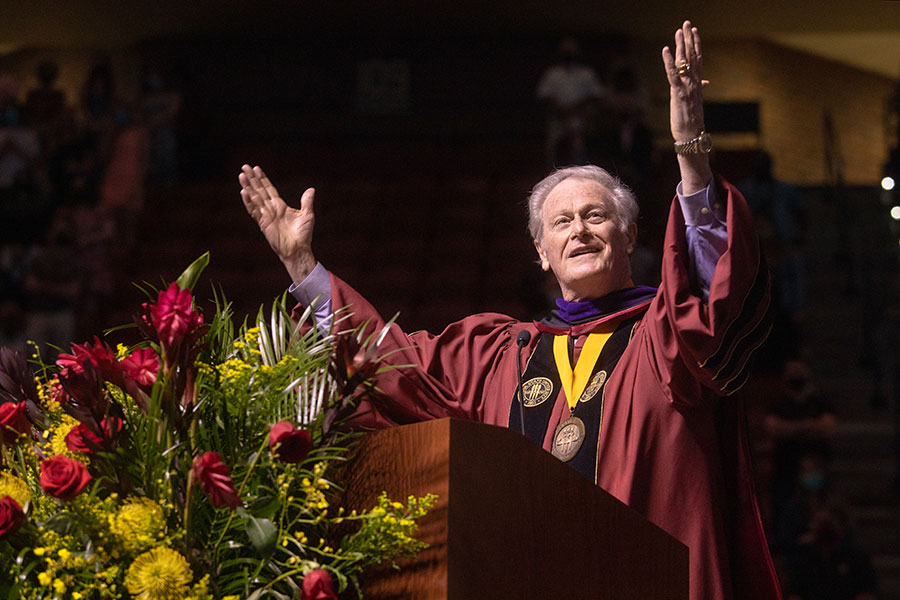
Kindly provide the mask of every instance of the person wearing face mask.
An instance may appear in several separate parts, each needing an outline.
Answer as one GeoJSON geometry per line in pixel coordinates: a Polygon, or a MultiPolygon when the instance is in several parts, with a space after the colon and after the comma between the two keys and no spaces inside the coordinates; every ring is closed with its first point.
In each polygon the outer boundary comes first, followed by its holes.
{"type": "MultiPolygon", "coordinates": [[[[772,490],[773,517],[777,521],[784,505],[790,498],[799,483],[801,460],[808,455],[819,455],[827,466],[832,453],[830,441],[837,424],[832,403],[816,386],[809,368],[803,361],[788,361],[782,374],[783,390],[770,405],[765,420],[765,428],[774,440],[772,490]]],[[[807,474],[811,479],[815,475],[807,474]]]]}
{"type": "Polygon", "coordinates": [[[750,212],[736,188],[711,173],[708,154],[712,144],[703,122],[701,41],[698,30],[687,21],[675,32],[675,49],[663,48],[662,57],[670,92],[670,126],[682,179],[670,208],[660,289],[634,286],[629,259],[637,238],[637,202],[627,186],[596,165],[560,168],[535,185],[528,202],[528,225],[542,269],[553,273],[562,292],[551,315],[534,323],[495,313],[476,314],[449,325],[441,334],[406,333],[395,323],[390,326],[360,294],[317,262],[311,250],[314,189],[304,192],[299,209],[288,207],[261,168],[244,165],[239,176],[242,201],[295,282],[290,289],[302,307],[310,307],[320,328],[385,330],[379,346],[387,368],[380,371],[375,382],[389,400],[360,403],[355,424],[379,428],[447,416],[513,428],[688,546],[690,600],[773,600],[780,597],[757,508],[744,431],[743,405],[737,392],[749,376],[751,358],[768,333],[769,282],[750,212]],[[339,323],[330,323],[331,309],[344,310],[339,323]],[[522,395],[518,394],[519,359],[524,366],[522,395]]]}
{"type": "Polygon", "coordinates": [[[781,556],[788,556],[804,541],[804,537],[809,531],[815,512],[829,505],[829,479],[826,459],[821,453],[810,451],[799,458],[794,488],[790,496],[781,503],[774,526],[774,553],[781,556]]]}

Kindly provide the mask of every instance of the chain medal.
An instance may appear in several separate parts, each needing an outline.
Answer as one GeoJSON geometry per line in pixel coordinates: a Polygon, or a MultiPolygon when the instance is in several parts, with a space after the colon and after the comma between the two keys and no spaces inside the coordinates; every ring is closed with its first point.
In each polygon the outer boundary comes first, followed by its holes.
{"type": "Polygon", "coordinates": [[[564,462],[566,462],[573,458],[578,452],[585,439],[585,424],[580,418],[573,416],[560,423],[556,429],[553,441],[552,454],[564,462]]]}

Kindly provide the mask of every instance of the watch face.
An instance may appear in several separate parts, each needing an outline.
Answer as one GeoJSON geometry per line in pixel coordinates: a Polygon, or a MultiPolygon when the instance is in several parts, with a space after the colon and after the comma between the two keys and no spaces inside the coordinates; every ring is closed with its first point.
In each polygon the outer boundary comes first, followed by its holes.
{"type": "Polygon", "coordinates": [[[704,133],[699,136],[698,141],[698,148],[700,152],[705,153],[709,153],[712,147],[712,142],[711,137],[708,133],[704,133]]]}

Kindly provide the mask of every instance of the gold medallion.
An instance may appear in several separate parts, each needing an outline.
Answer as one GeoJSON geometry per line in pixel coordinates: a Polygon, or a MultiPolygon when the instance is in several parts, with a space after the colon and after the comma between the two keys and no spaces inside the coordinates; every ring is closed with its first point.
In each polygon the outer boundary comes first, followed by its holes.
{"type": "Polygon", "coordinates": [[[594,375],[585,389],[580,398],[580,402],[587,402],[592,399],[601,388],[607,379],[607,373],[605,370],[601,370],[594,375]]]}
{"type": "Polygon", "coordinates": [[[522,391],[524,399],[523,403],[525,407],[532,407],[537,406],[544,402],[551,396],[553,389],[553,383],[548,377],[536,377],[522,383],[522,391]]]}
{"type": "Polygon", "coordinates": [[[552,454],[564,462],[567,462],[575,456],[580,448],[585,438],[585,426],[582,420],[573,416],[560,423],[555,432],[553,440],[552,454]]]}

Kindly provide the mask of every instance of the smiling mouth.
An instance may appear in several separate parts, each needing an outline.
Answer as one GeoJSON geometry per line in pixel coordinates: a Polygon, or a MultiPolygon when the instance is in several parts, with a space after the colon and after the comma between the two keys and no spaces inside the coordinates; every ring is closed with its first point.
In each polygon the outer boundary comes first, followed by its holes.
{"type": "Polygon", "coordinates": [[[600,251],[599,249],[591,248],[587,248],[581,249],[575,251],[571,253],[569,257],[572,258],[579,256],[588,254],[599,253],[600,251]]]}

